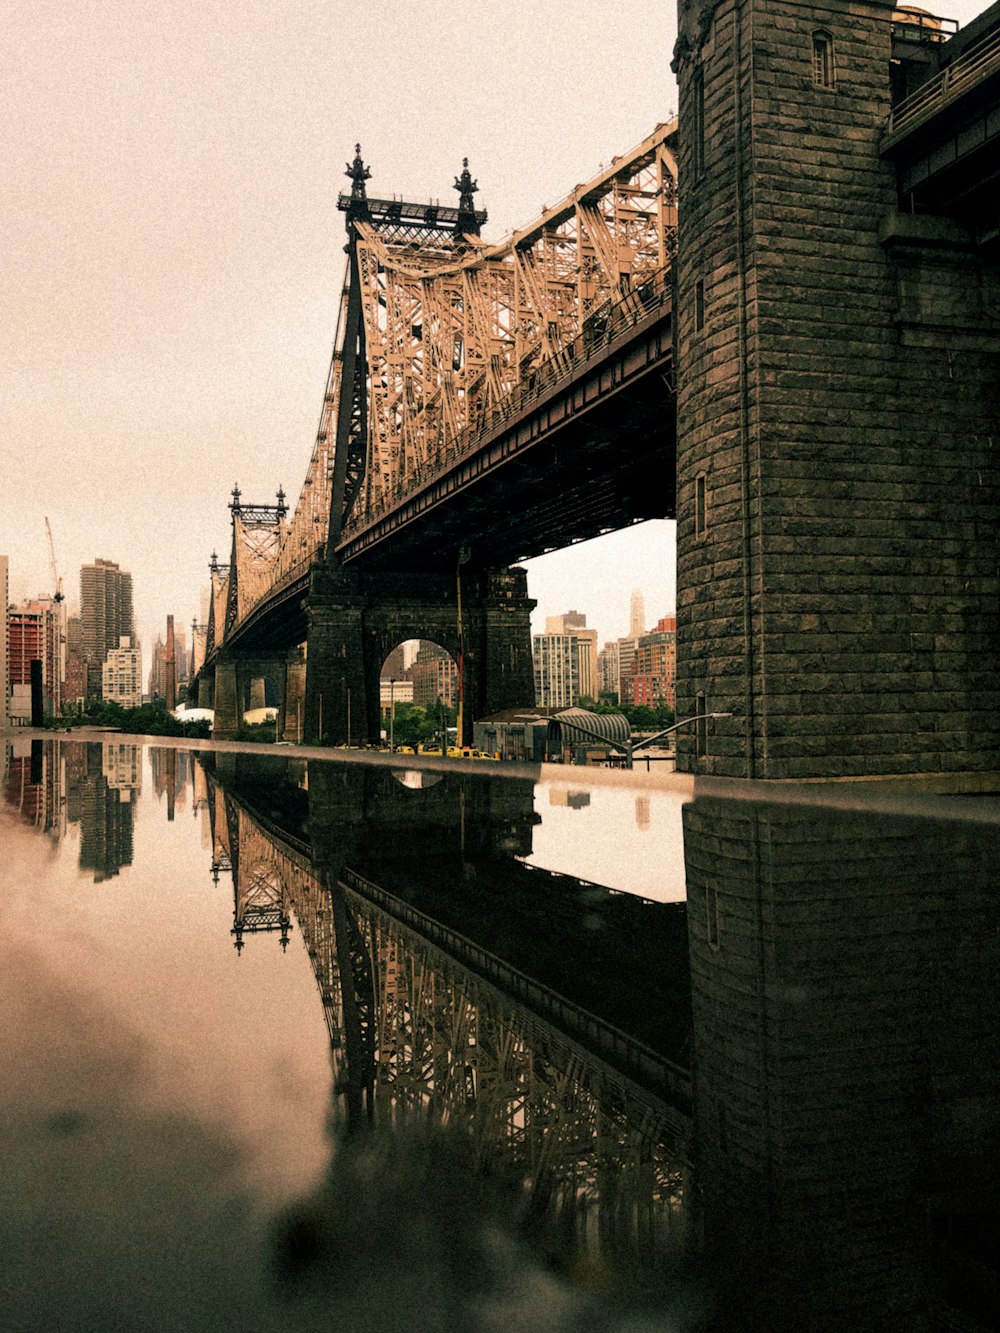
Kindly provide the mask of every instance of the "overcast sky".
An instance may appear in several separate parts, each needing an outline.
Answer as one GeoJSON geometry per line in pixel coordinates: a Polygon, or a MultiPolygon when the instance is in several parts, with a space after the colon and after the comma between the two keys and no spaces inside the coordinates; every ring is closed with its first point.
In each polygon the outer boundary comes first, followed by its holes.
{"type": "MultiPolygon", "coordinates": [[[[295,0],[163,0],[158,4],[33,0],[8,9],[0,58],[3,264],[0,268],[3,375],[0,420],[0,552],[10,554],[12,598],[52,591],[43,517],[52,522],[59,568],[70,601],[79,598],[79,567],[100,555],[132,571],[143,654],[171,611],[185,625],[195,616],[211,550],[229,552],[227,496],[237,480],[247,500],[270,501],[280,482],[294,502],[314,443],[343,275],[343,220],[335,204],[356,139],[372,169],[371,192],[448,200],[466,154],[491,217],[484,234],[492,240],[531,218],[672,116],[677,97],[669,66],[676,30],[674,4],[658,0],[480,0],[477,4],[295,0]]],[[[642,588],[649,623],[673,609],[673,524],[648,525],[533,562],[528,576],[538,621],[571,608],[584,612],[603,640],[627,632],[630,590],[642,588]]],[[[948,10],[966,20],[985,6],[964,0],[948,10]]]]}

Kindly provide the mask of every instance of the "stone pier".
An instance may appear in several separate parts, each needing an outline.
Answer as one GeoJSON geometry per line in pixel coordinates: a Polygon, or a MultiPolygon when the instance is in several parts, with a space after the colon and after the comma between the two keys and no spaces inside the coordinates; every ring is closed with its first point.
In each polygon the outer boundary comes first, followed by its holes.
{"type": "Polygon", "coordinates": [[[218,659],[215,666],[214,697],[214,716],[212,732],[213,739],[231,739],[235,738],[242,720],[242,711],[239,706],[239,698],[237,678],[237,666],[234,659],[218,659]]]}
{"type": "Polygon", "coordinates": [[[281,697],[277,722],[276,739],[298,743],[303,737],[303,717],[305,700],[306,666],[304,651],[300,648],[294,648],[288,653],[285,666],[285,688],[281,697]]]}
{"type": "Polygon", "coordinates": [[[681,0],[676,58],[680,101],[679,165],[683,186],[676,278],[678,380],[678,717],[723,710],[734,717],[678,733],[678,768],[699,773],[768,778],[988,772],[1000,770],[1000,607],[998,423],[1000,419],[1000,264],[986,234],[934,213],[934,198],[922,198],[919,212],[899,213],[896,172],[882,152],[889,111],[894,4],[824,5],[788,0],[681,0]]]}
{"type": "Polygon", "coordinates": [[[531,707],[534,701],[529,614],[534,604],[527,596],[526,572],[518,567],[494,571],[462,571],[460,619],[457,575],[387,573],[363,575],[328,569],[314,570],[309,599],[309,629],[306,666],[305,739],[312,743],[339,744],[367,739],[376,744],[380,736],[379,675],[384,658],[402,641],[421,638],[432,640],[448,651],[460,667],[463,692],[463,743],[471,743],[473,720],[510,707],[531,707]]]}

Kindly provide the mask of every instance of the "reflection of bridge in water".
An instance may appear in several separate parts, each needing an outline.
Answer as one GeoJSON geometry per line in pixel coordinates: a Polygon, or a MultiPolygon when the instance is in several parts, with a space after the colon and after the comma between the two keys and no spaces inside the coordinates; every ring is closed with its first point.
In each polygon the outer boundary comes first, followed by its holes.
{"type": "MultiPolygon", "coordinates": [[[[296,803],[259,784],[248,806],[227,774],[214,784],[216,840],[231,858],[237,886],[270,882],[276,917],[299,921],[320,984],[335,1049],[338,1088],[356,1122],[428,1114],[466,1129],[481,1164],[507,1162],[541,1206],[548,1200],[607,1251],[667,1236],[681,1211],[712,1273],[713,1298],[723,1313],[765,1312],[744,1327],[913,1327],[932,1312],[983,1312],[996,1288],[996,1262],[981,1238],[998,1235],[995,1184],[1000,1175],[999,1045],[991,1013],[1000,966],[995,898],[987,868],[996,829],[966,802],[911,802],[894,814],[821,803],[783,805],[772,788],[754,802],[722,798],[707,784],[684,812],[689,907],[658,934],[650,905],[523,866],[532,804],[516,782],[455,778],[421,793],[406,793],[387,768],[352,775],[314,764],[296,803]],[[688,985],[687,965],[674,963],[671,948],[689,954],[693,1021],[668,979],[688,985]],[[586,1003],[558,967],[561,953],[591,989],[586,1003]],[[643,1028],[637,1010],[670,1015],[665,1028],[643,1028]],[[591,914],[595,944],[589,952],[574,933],[591,914]],[[613,987],[624,967],[635,1010],[613,987]],[[638,925],[648,911],[649,955],[643,956],[638,925]],[[617,940],[615,963],[601,948],[617,940]]],[[[237,893],[237,929],[250,930],[252,904],[237,893]]]]}
{"type": "MultiPolygon", "coordinates": [[[[534,817],[529,783],[457,772],[410,791],[391,768],[217,755],[192,768],[194,803],[211,844],[215,876],[233,871],[236,943],[271,946],[303,935],[331,1037],[335,1103],[345,1130],[311,1214],[344,1223],[350,1260],[366,1301],[392,1242],[385,1229],[394,1217],[419,1230],[440,1179],[415,1167],[400,1190],[398,1163],[443,1125],[468,1149],[450,1176],[446,1226],[455,1234],[454,1198],[474,1189],[470,1161],[520,1201],[523,1220],[548,1242],[553,1212],[574,1258],[586,1248],[625,1259],[685,1236],[694,1239],[707,1281],[699,1290],[722,1328],[977,1329],[995,1324],[1000,1226],[1000,1037],[994,1020],[1000,953],[995,877],[997,798],[902,797],[890,787],[740,789],[700,782],[683,813],[687,914],[524,866],[534,817]],[[384,1181],[377,1152],[390,1143],[384,1181]]],[[[2,790],[3,837],[52,837],[44,813],[54,772],[73,766],[130,781],[131,752],[48,742],[10,758],[2,790]]],[[[173,765],[161,758],[152,767],[162,778],[168,818],[173,765]]]]}
{"type": "Polygon", "coordinates": [[[685,911],[677,904],[654,904],[525,866],[514,855],[531,849],[532,785],[449,778],[423,792],[406,791],[389,770],[310,771],[308,792],[261,781],[263,771],[226,771],[218,761],[208,771],[215,874],[231,868],[235,894],[234,937],[239,951],[256,932],[276,933],[284,946],[297,923],[314,969],[330,1036],[335,1086],[349,1132],[369,1123],[431,1122],[463,1130],[480,1167],[527,1184],[529,1208],[553,1211],[603,1248],[660,1248],[679,1239],[690,1097],[688,1072],[658,1046],[676,1055],[689,1045],[685,911]],[[548,919],[544,948],[527,948],[519,917],[528,909],[548,919]],[[646,1009],[617,995],[623,957],[630,957],[628,989],[645,994],[646,1009]],[[592,1008],[563,992],[573,972],[592,1008]],[[645,1020],[645,1042],[630,1032],[629,1012],[645,1020]],[[663,978],[665,954],[678,962],[675,976],[663,978]],[[394,842],[384,837],[389,822],[398,824],[394,842]],[[561,921],[550,910],[561,903],[561,921]]]}

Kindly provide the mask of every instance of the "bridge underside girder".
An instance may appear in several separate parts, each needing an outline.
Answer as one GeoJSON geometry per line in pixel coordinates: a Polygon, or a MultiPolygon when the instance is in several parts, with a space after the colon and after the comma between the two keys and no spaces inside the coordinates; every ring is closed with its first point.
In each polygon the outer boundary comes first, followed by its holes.
{"type": "Polygon", "coordinates": [[[345,567],[376,571],[401,569],[454,570],[463,549],[477,568],[498,568],[647,519],[675,516],[675,410],[670,378],[671,322],[661,309],[594,367],[585,367],[484,437],[479,446],[338,547],[337,554],[345,567]]]}

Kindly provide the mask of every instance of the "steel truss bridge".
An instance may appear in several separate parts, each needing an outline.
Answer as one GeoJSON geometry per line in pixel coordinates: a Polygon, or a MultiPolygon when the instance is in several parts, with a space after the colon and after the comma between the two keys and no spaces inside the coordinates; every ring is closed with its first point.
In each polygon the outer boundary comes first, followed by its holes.
{"type": "Polygon", "coordinates": [[[458,561],[493,569],[641,520],[672,515],[674,508],[671,275],[677,228],[675,122],[658,126],[642,143],[499,244],[487,244],[479,234],[487,213],[474,208],[475,183],[466,164],[456,182],[458,208],[368,197],[360,146],[347,169],[352,191],[338,198],[346,220],[348,262],[317,438],[296,503],[247,504],[236,487],[232,497],[232,551],[227,564],[212,556],[208,625],[194,627],[196,672],[228,645],[304,642],[310,571],[322,565],[371,570],[454,570],[458,561]]]}

